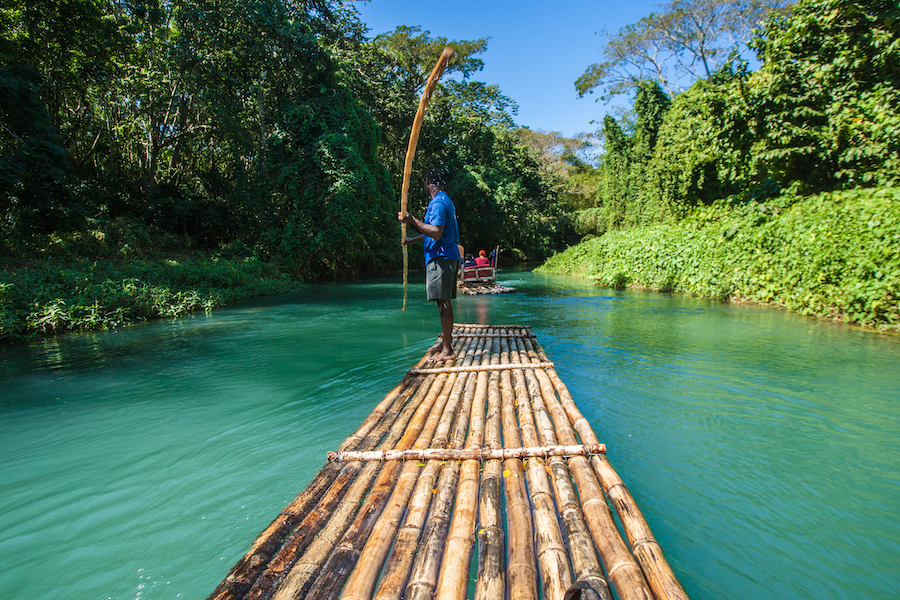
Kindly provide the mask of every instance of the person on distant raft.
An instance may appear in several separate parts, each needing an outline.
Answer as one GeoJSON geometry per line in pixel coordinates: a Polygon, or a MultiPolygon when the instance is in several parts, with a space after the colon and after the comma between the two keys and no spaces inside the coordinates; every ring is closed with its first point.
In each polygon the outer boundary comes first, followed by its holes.
{"type": "Polygon", "coordinates": [[[426,267],[426,292],[428,301],[435,301],[439,311],[442,334],[442,343],[440,351],[430,359],[434,362],[453,359],[457,357],[452,346],[453,310],[451,302],[456,296],[456,280],[461,258],[459,250],[459,235],[455,207],[451,199],[443,190],[445,182],[443,172],[439,169],[433,168],[427,172],[424,182],[425,190],[430,199],[424,218],[420,220],[409,213],[398,213],[398,221],[414,225],[423,235],[405,238],[404,244],[423,241],[426,267]]]}
{"type": "Polygon", "coordinates": [[[491,266],[491,261],[487,256],[485,250],[480,250],[478,257],[474,259],[475,265],[480,267],[485,266],[491,266]]]}

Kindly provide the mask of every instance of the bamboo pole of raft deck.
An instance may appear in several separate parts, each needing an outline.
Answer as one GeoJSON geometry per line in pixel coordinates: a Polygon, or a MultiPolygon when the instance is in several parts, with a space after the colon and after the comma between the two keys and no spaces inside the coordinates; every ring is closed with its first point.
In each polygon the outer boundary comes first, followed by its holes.
{"type": "MultiPolygon", "coordinates": [[[[376,535],[375,542],[370,553],[380,555],[377,560],[381,563],[396,530],[389,521],[396,522],[402,515],[418,473],[418,466],[414,463],[402,464],[397,463],[390,468],[382,470],[354,524],[348,529],[341,541],[332,552],[318,578],[309,591],[309,596],[321,600],[333,600],[337,597],[350,573],[359,565],[361,574],[368,569],[373,582],[379,571],[370,570],[373,561],[368,559],[362,563],[358,561],[372,534],[376,535]],[[385,521],[381,519],[385,507],[390,505],[393,499],[392,512],[385,521]]],[[[428,416],[424,424],[418,432],[413,428],[407,431],[406,439],[413,440],[413,446],[429,446],[449,395],[443,391],[452,388],[453,382],[442,376],[442,385],[432,387],[423,403],[423,408],[430,406],[426,411],[428,416]]]]}
{"type": "MultiPolygon", "coordinates": [[[[257,538],[243,558],[231,569],[226,577],[209,596],[209,600],[229,600],[242,598],[262,573],[272,558],[313,506],[318,503],[332,485],[347,468],[343,465],[336,469],[326,464],[304,491],[299,494],[257,538]]],[[[398,417],[401,409],[417,386],[401,383],[389,392],[358,429],[341,444],[341,448],[362,450],[373,448],[398,417]]]]}
{"type": "MultiPolygon", "coordinates": [[[[438,474],[444,480],[451,478],[455,481],[455,471],[451,468],[444,468],[443,461],[429,460],[422,471],[412,495],[405,520],[386,564],[375,596],[375,600],[399,600],[402,596],[407,583],[429,510],[432,506],[432,516],[429,523],[436,527],[441,523],[446,523],[446,519],[437,519],[434,514],[446,514],[452,501],[452,490],[456,484],[446,485],[438,481],[438,474]]],[[[454,421],[458,419],[466,419],[467,413],[465,408],[457,412],[468,375],[463,375],[454,386],[440,425],[434,434],[433,445],[438,446],[447,445],[454,421]]],[[[361,598],[368,598],[369,581],[359,583],[359,588],[351,588],[350,581],[343,595],[349,599],[351,592],[361,598]]],[[[464,362],[471,362],[475,355],[467,353],[469,347],[475,338],[469,338],[462,347],[460,354],[464,362]]]]}
{"type": "MultiPolygon", "coordinates": [[[[443,49],[442,53],[430,74],[423,91],[412,126],[404,167],[401,191],[401,199],[400,212],[405,215],[407,211],[408,194],[413,158],[416,148],[419,134],[424,117],[427,105],[440,78],[454,52],[452,48],[448,46],[443,49]]],[[[408,250],[405,243],[406,233],[406,223],[401,223],[401,240],[403,260],[403,285],[404,289],[403,310],[406,310],[408,271],[408,250]]]]}
{"type": "Polygon", "coordinates": [[[514,330],[522,332],[531,332],[532,328],[531,326],[514,324],[510,325],[488,325],[472,323],[454,323],[454,329],[476,329],[485,331],[489,328],[500,330],[514,330]]]}
{"type": "MultiPolygon", "coordinates": [[[[583,457],[574,457],[569,460],[569,467],[578,488],[583,512],[611,584],[613,585],[622,600],[653,600],[653,595],[639,565],[631,554],[627,545],[620,535],[610,510],[604,499],[602,490],[589,462],[583,457]]],[[[556,434],[564,443],[575,437],[566,419],[564,424],[556,422],[556,434]]],[[[527,354],[525,340],[516,340],[520,345],[520,356],[527,354]]],[[[548,394],[545,398],[550,402],[555,403],[555,398],[548,394]]],[[[532,371],[536,376],[543,371],[532,371]]]]}
{"type": "MultiPolygon", "coordinates": [[[[573,581],[568,556],[554,503],[553,491],[549,482],[544,460],[540,458],[532,458],[527,461],[526,474],[532,502],[535,531],[537,542],[537,555],[544,598],[562,598],[573,581]]],[[[539,445],[537,432],[531,410],[531,401],[523,371],[521,369],[512,371],[517,403],[519,423],[523,441],[527,445],[539,445]]],[[[510,343],[510,360],[519,362],[514,347],[510,343]]]]}
{"type": "MultiPolygon", "coordinates": [[[[687,596],[664,557],[662,549],[655,539],[640,510],[627,487],[612,467],[607,457],[591,457],[591,465],[603,488],[620,518],[632,549],[657,600],[687,600],[687,596]]],[[[548,369],[547,375],[555,392],[559,398],[558,416],[554,417],[555,422],[569,422],[584,443],[590,443],[597,438],[589,423],[580,412],[566,387],[554,369],[548,369]]],[[[546,360],[546,355],[539,343],[532,341],[537,360],[546,360]]]]}
{"type": "MultiPolygon", "coordinates": [[[[508,569],[509,597],[524,600],[536,600],[538,596],[537,571],[533,540],[533,526],[529,499],[526,488],[524,467],[522,459],[506,459],[504,463],[507,529],[509,538],[508,549],[508,569]]],[[[502,430],[503,438],[505,446],[519,446],[522,442],[516,416],[515,396],[510,371],[501,372],[501,390],[502,430]]],[[[508,362],[508,344],[501,344],[501,362],[508,362]]]]}
{"type": "MultiPolygon", "coordinates": [[[[399,598],[403,592],[422,529],[433,495],[441,462],[434,460],[425,464],[422,470],[417,463],[406,463],[398,486],[359,559],[359,567],[351,575],[341,597],[346,600],[362,600],[370,597],[389,552],[390,557],[382,575],[381,585],[377,596],[399,598]],[[391,546],[405,512],[406,521],[397,536],[393,551],[391,546]]],[[[432,443],[437,444],[446,444],[461,393],[451,393],[432,443]]]]}
{"type": "MultiPolygon", "coordinates": [[[[535,337],[535,335],[529,331],[527,332],[508,332],[510,331],[500,332],[482,333],[478,334],[472,332],[472,327],[463,323],[462,325],[456,325],[453,334],[454,339],[465,337],[480,337],[489,338],[493,337],[502,338],[525,337],[535,337]]],[[[442,338],[442,334],[438,334],[438,338],[442,338]]]]}
{"type": "MultiPolygon", "coordinates": [[[[271,597],[277,590],[285,575],[290,572],[300,556],[306,551],[314,537],[318,542],[334,538],[338,520],[346,517],[347,513],[355,509],[354,504],[366,493],[368,486],[378,469],[370,469],[359,463],[349,463],[315,509],[309,513],[274,557],[265,565],[265,569],[245,595],[244,600],[252,600],[271,597]],[[316,537],[325,528],[322,536],[316,537]]],[[[405,430],[416,408],[416,402],[406,403],[386,433],[381,431],[382,445],[393,446],[405,430]]],[[[409,382],[403,393],[408,398],[422,389],[421,382],[409,382]]],[[[430,384],[430,378],[426,378],[424,384],[430,384]]]]}
{"type": "MultiPolygon", "coordinates": [[[[474,459],[483,460],[538,457],[560,457],[580,455],[586,456],[607,451],[605,444],[563,446],[558,444],[533,447],[521,447],[517,448],[487,447],[476,449],[453,450],[445,448],[424,448],[404,450],[358,451],[328,451],[327,460],[334,462],[359,461],[373,461],[452,460],[474,459]]],[[[499,373],[495,371],[490,374],[491,379],[496,375],[499,382],[499,373]]]]}
{"type": "MultiPolygon", "coordinates": [[[[501,502],[502,472],[501,460],[490,459],[485,462],[481,480],[481,491],[478,510],[479,516],[478,543],[479,548],[477,578],[474,600],[490,600],[505,598],[504,541],[504,533],[501,523],[502,506],[501,502]]],[[[501,434],[501,413],[500,376],[499,371],[493,371],[489,374],[488,389],[488,406],[484,436],[485,445],[495,450],[502,449],[501,434]]],[[[486,335],[493,337],[490,361],[493,366],[500,363],[499,339],[490,333],[486,335]]]]}
{"type": "MultiPolygon", "coordinates": [[[[405,600],[433,600],[447,540],[447,535],[461,467],[461,463],[457,461],[449,461],[444,464],[439,477],[437,489],[425,529],[421,538],[405,594],[405,600]]],[[[473,408],[476,386],[476,377],[464,373],[460,379],[464,379],[463,401],[456,418],[451,443],[452,448],[462,447],[473,408]]]]}
{"type": "Polygon", "coordinates": [[[521,363],[489,365],[480,365],[432,368],[420,368],[410,369],[407,373],[412,375],[446,373],[473,372],[486,371],[509,370],[528,368],[550,368],[554,366],[552,362],[532,365],[521,363]]]}
{"type": "MultiPolygon", "coordinates": [[[[318,593],[328,592],[332,583],[327,579],[336,574],[341,584],[346,573],[336,568],[346,556],[353,554],[351,539],[360,540],[364,543],[374,519],[378,516],[392,484],[397,470],[397,463],[388,463],[381,469],[368,470],[365,466],[362,473],[366,474],[366,482],[360,484],[360,495],[348,495],[349,502],[339,516],[336,510],[328,524],[289,571],[273,596],[274,600],[283,600],[306,596],[307,592],[316,597],[311,588],[318,593]],[[323,568],[330,559],[333,569],[323,568]],[[370,490],[369,484],[378,476],[370,490]],[[320,573],[324,578],[319,584],[320,573]]],[[[429,387],[422,386],[411,404],[415,407],[415,413],[398,439],[393,441],[393,447],[407,449],[418,435],[437,395],[432,381],[429,387]]]]}
{"type": "MultiPolygon", "coordinates": [[[[589,583],[591,588],[591,599],[613,600],[612,594],[598,559],[586,520],[580,506],[578,494],[573,483],[566,461],[559,454],[548,459],[554,493],[567,538],[575,579],[589,583]]],[[[550,447],[559,443],[553,425],[553,421],[542,396],[544,390],[536,379],[543,371],[527,370],[525,375],[531,399],[533,414],[542,443],[550,447]]],[[[582,591],[582,598],[588,599],[582,591]]]]}
{"type": "MultiPolygon", "coordinates": [[[[465,600],[468,587],[468,577],[479,492],[479,475],[480,462],[476,460],[464,460],[461,465],[456,504],[454,510],[435,595],[436,600],[465,600]]],[[[466,440],[466,448],[479,448],[482,443],[484,427],[484,405],[487,393],[488,375],[484,370],[478,373],[469,421],[469,434],[466,440]]],[[[485,353],[482,357],[482,364],[489,362],[489,356],[485,353]]]]}
{"type": "MultiPolygon", "coordinates": [[[[361,463],[350,463],[317,507],[308,514],[301,524],[266,566],[265,570],[245,596],[245,600],[271,597],[301,556],[305,554],[314,538],[318,542],[336,537],[335,528],[340,526],[339,520],[356,511],[354,504],[366,493],[368,486],[377,470],[365,469],[361,463]]],[[[377,440],[382,447],[392,447],[402,435],[416,409],[415,399],[406,403],[388,430],[377,440]]],[[[422,385],[429,385],[431,380],[427,378],[423,381],[406,382],[405,396],[416,398],[422,391],[422,385]]]]}
{"type": "MultiPolygon", "coordinates": [[[[388,552],[419,475],[419,465],[412,462],[405,463],[386,507],[375,524],[372,533],[359,556],[356,569],[350,574],[341,596],[344,600],[366,599],[370,597],[386,556],[388,552]]],[[[456,375],[450,375],[439,396],[419,437],[413,445],[421,447],[445,442],[459,396],[455,396],[454,405],[448,405],[452,390],[455,385],[456,375]]]]}

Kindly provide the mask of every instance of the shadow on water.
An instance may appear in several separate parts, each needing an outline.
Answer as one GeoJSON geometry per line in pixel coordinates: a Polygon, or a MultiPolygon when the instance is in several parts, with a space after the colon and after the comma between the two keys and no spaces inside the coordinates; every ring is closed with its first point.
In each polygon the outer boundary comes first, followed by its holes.
{"type": "MultiPolygon", "coordinates": [[[[33,599],[205,597],[258,534],[324,463],[325,455],[354,430],[435,339],[439,329],[435,307],[425,301],[421,274],[412,274],[408,311],[401,311],[402,291],[396,278],[307,287],[299,294],[243,303],[215,313],[110,332],[68,336],[0,349],[0,597],[33,599]]],[[[511,269],[502,273],[501,282],[517,288],[515,295],[459,296],[454,305],[458,322],[531,325],[637,500],[691,598],[894,598],[900,583],[900,416],[900,345],[896,339],[767,309],[643,292],[606,290],[587,282],[511,269]]]]}

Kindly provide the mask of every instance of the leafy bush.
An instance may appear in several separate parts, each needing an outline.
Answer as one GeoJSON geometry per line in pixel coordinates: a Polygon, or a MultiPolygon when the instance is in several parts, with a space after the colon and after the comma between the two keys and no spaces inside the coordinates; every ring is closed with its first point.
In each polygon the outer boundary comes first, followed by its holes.
{"type": "Polygon", "coordinates": [[[573,226],[576,234],[580,236],[592,236],[602,235],[606,230],[606,222],[603,210],[599,208],[590,208],[574,212],[572,215],[573,226]]]}
{"type": "Polygon", "coordinates": [[[48,263],[0,271],[0,340],[28,337],[39,334],[56,334],[68,331],[111,329],[154,318],[174,318],[199,310],[209,311],[236,299],[295,290],[299,284],[280,275],[274,267],[252,260],[211,260],[193,259],[182,263],[172,260],[134,261],[126,263],[80,261],[64,265],[48,263]]]}
{"type": "Polygon", "coordinates": [[[554,256],[538,269],[542,272],[569,274],[593,279],[612,288],[628,285],[714,298],[749,301],[783,307],[796,312],[900,331],[900,188],[883,188],[839,191],[804,197],[785,194],[763,204],[734,197],[697,210],[676,226],[659,226],[611,232],[554,256]]]}

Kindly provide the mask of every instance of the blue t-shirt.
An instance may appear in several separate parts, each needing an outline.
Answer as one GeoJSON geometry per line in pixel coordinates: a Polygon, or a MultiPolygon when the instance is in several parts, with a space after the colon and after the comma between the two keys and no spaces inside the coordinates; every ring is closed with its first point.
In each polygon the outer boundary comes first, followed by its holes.
{"type": "Polygon", "coordinates": [[[444,226],[443,233],[439,241],[425,235],[423,240],[426,265],[435,258],[440,258],[452,260],[461,260],[458,247],[459,239],[458,227],[454,204],[448,195],[441,190],[430,200],[424,219],[424,223],[429,225],[444,226]]]}

